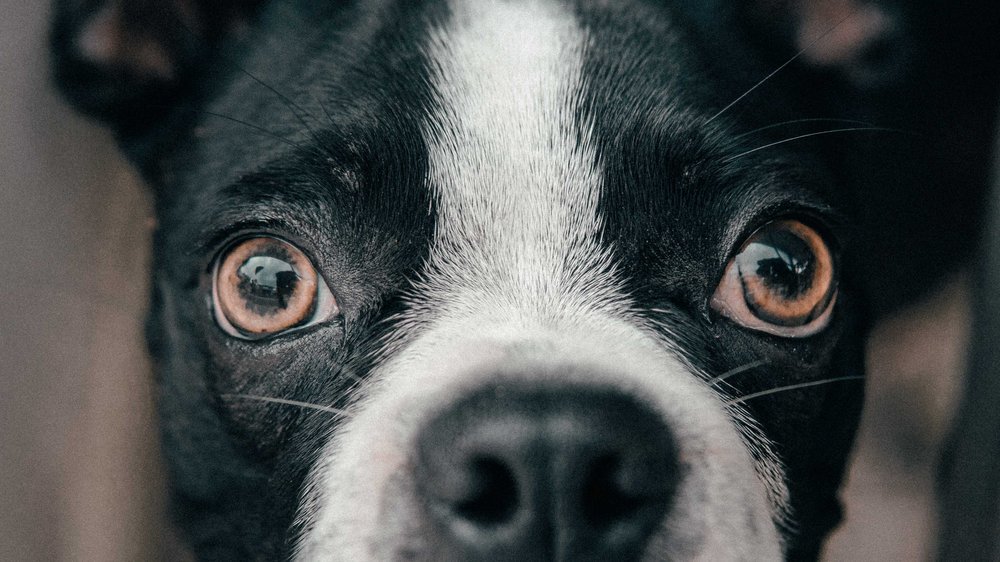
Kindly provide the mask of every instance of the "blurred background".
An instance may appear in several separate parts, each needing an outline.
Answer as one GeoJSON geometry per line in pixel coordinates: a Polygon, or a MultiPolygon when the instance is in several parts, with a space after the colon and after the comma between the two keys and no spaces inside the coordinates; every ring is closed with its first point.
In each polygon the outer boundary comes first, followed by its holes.
{"type": "MultiPolygon", "coordinates": [[[[119,156],[109,135],[66,109],[49,85],[45,45],[48,3],[0,0],[0,217],[0,262],[4,266],[0,305],[0,560],[175,560],[180,554],[163,516],[162,476],[154,427],[153,390],[141,335],[147,290],[148,245],[152,222],[148,196],[119,156]]],[[[932,296],[880,324],[870,349],[868,403],[845,494],[847,519],[827,548],[826,560],[917,560],[928,557],[934,539],[933,470],[960,389],[969,314],[967,275],[956,274],[932,296]]]]}

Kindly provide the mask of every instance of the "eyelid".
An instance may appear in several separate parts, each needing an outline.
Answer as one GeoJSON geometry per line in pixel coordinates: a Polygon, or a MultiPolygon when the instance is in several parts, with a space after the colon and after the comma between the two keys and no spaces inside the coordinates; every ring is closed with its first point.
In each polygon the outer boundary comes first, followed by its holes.
{"type": "Polygon", "coordinates": [[[310,254],[306,249],[308,245],[299,243],[304,237],[295,235],[296,230],[293,225],[280,219],[262,218],[256,217],[252,219],[243,218],[230,222],[223,222],[223,225],[203,232],[190,244],[191,248],[188,253],[192,255],[210,256],[211,258],[206,265],[206,270],[210,271],[221,254],[230,248],[235,243],[243,239],[257,237],[266,237],[275,238],[286,242],[296,247],[315,263],[310,254]]]}
{"type": "Polygon", "coordinates": [[[839,233],[850,222],[848,218],[832,207],[815,202],[783,203],[767,204],[750,209],[745,215],[745,220],[737,220],[735,226],[727,230],[720,243],[720,255],[722,259],[716,263],[719,279],[731,261],[741,250],[746,241],[768,224],[783,220],[791,220],[800,222],[816,231],[827,246],[833,256],[838,260],[840,252],[839,233]]]}

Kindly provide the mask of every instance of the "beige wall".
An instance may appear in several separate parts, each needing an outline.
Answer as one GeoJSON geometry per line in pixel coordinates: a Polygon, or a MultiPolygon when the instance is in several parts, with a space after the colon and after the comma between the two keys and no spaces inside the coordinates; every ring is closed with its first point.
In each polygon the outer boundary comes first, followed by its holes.
{"type": "Polygon", "coordinates": [[[161,549],[152,538],[160,503],[157,482],[156,443],[148,431],[152,426],[152,397],[141,338],[141,312],[145,304],[148,201],[116,154],[110,138],[67,110],[49,87],[45,46],[47,2],[0,2],[0,532],[0,560],[146,560],[161,549]]]}

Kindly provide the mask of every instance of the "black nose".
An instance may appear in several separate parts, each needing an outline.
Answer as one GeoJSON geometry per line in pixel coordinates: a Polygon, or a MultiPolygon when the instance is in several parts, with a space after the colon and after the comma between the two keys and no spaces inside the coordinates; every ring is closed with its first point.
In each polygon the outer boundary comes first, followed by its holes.
{"type": "Polygon", "coordinates": [[[430,422],[418,436],[415,472],[417,487],[429,524],[428,548],[439,560],[628,560],[641,558],[651,535],[656,531],[668,510],[676,485],[678,469],[673,440],[662,418],[636,400],[614,391],[589,388],[528,388],[510,383],[479,390],[459,401],[430,422]]]}

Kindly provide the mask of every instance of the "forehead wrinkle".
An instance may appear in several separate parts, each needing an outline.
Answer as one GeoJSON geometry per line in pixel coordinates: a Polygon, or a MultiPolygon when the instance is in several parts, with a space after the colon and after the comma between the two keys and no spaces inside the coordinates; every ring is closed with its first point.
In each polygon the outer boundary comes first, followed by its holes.
{"type": "Polygon", "coordinates": [[[610,255],[599,243],[601,223],[596,209],[603,184],[590,124],[579,121],[586,37],[571,11],[555,1],[531,0],[518,3],[482,0],[451,3],[452,17],[446,26],[433,31],[428,52],[437,105],[426,125],[431,183],[439,204],[436,234],[430,260],[433,275],[447,280],[451,290],[479,291],[514,296],[537,308],[568,306],[584,289],[610,292],[610,255]]]}

